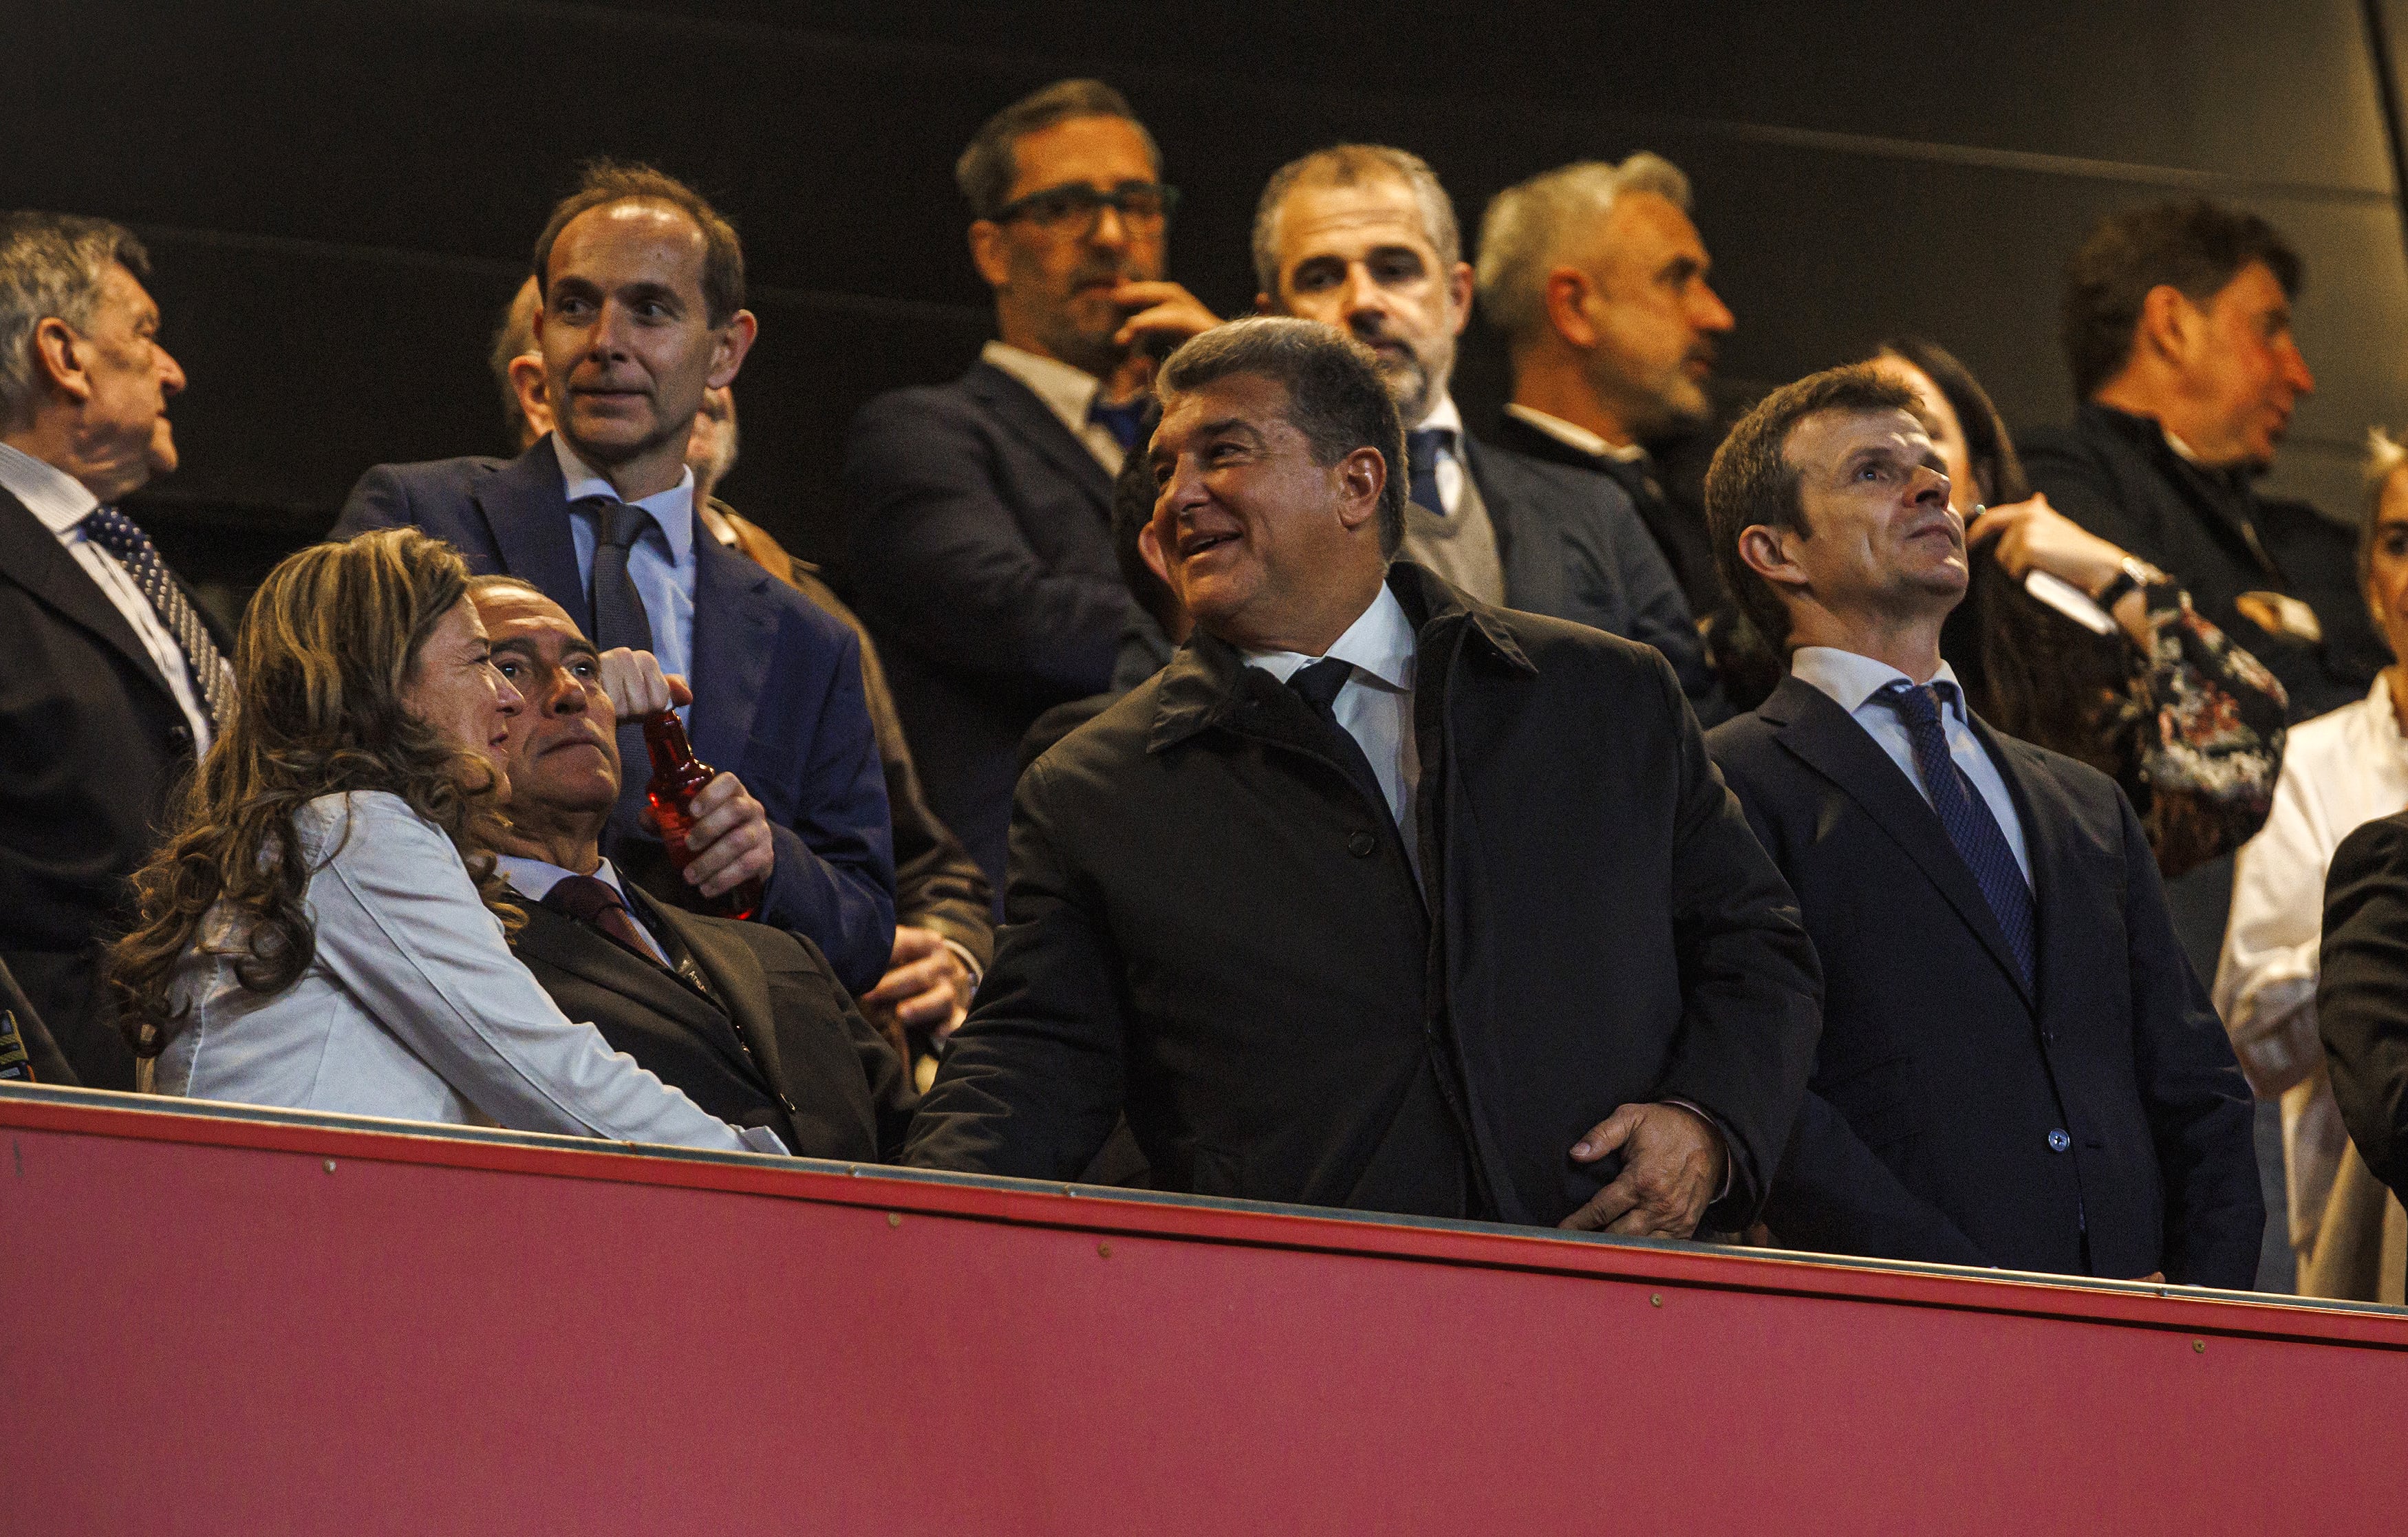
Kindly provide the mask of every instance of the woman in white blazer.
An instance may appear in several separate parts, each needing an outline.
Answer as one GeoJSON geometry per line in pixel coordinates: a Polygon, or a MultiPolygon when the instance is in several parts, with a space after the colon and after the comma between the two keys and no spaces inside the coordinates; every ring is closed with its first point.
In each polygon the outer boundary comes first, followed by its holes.
{"type": "Polygon", "coordinates": [[[153,1063],[153,1091],[201,1099],[718,1149],[783,1152],[773,1133],[728,1127],[559,1011],[507,945],[518,921],[488,850],[508,783],[494,750],[521,699],[493,668],[462,560],[445,544],[406,528],[316,546],[280,563],[253,599],[236,642],[238,706],[201,766],[174,833],[136,880],[141,923],[114,951],[113,970],[138,1054],[153,1063]]]}

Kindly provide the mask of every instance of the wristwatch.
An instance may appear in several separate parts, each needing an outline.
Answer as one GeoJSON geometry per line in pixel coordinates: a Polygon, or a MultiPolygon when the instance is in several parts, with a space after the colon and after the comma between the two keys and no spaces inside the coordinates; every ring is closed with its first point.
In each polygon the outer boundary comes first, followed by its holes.
{"type": "Polygon", "coordinates": [[[2100,609],[2112,611],[2116,603],[2128,593],[2142,589],[2152,582],[2163,580],[2163,572],[2128,553],[2122,560],[2120,568],[2105,586],[2091,596],[2100,609]]]}

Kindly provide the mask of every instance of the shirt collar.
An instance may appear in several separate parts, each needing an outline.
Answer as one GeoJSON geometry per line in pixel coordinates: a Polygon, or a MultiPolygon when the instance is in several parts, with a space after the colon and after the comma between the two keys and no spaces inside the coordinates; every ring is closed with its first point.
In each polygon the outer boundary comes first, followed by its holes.
{"type": "MultiPolygon", "coordinates": [[[[1902,671],[1882,661],[1838,648],[1807,645],[1791,653],[1791,673],[1827,695],[1853,715],[1893,682],[1914,682],[1902,671]]],[[[1962,725],[1967,719],[1962,689],[1951,666],[1944,659],[1930,682],[1951,683],[1948,702],[1942,707],[1962,725]]]]}
{"type": "Polygon", "coordinates": [[[982,348],[981,360],[1007,374],[1027,388],[1077,435],[1083,433],[1101,382],[1097,378],[1071,365],[992,339],[982,348]]]}
{"type": "Polygon", "coordinates": [[[1640,444],[1615,445],[1591,430],[1533,408],[1516,403],[1505,406],[1506,412],[1528,425],[1579,451],[1596,457],[1610,458],[1627,463],[1644,460],[1647,452],[1640,444]]]}
{"type": "MultiPolygon", "coordinates": [[[[694,537],[694,493],[695,482],[691,466],[684,468],[677,485],[629,504],[650,512],[667,543],[673,565],[681,566],[691,557],[694,537]]],[[[586,464],[555,430],[550,437],[563,473],[566,499],[573,504],[583,498],[594,497],[613,501],[624,501],[610,482],[586,464]]]]}
{"type": "MultiPolygon", "coordinates": [[[[1325,654],[1347,662],[1395,690],[1411,692],[1417,639],[1412,625],[1393,592],[1383,583],[1375,598],[1325,654]]],[[[1317,658],[1290,651],[1241,652],[1247,664],[1264,668],[1283,682],[1317,658]]]]}
{"type": "Polygon", "coordinates": [[[7,444],[0,443],[0,485],[17,497],[52,534],[65,534],[99,506],[97,500],[86,487],[66,473],[7,444]]]}
{"type": "MultiPolygon", "coordinates": [[[[498,869],[514,891],[530,901],[540,903],[560,881],[579,873],[538,858],[503,854],[497,856],[498,869]]],[[[625,890],[610,862],[605,857],[592,875],[607,883],[625,900],[625,890]]]]}
{"type": "Polygon", "coordinates": [[[1414,431],[1436,430],[1451,434],[1451,441],[1459,443],[1463,433],[1463,423],[1459,410],[1449,393],[1442,393],[1420,423],[1413,427],[1414,431]]]}

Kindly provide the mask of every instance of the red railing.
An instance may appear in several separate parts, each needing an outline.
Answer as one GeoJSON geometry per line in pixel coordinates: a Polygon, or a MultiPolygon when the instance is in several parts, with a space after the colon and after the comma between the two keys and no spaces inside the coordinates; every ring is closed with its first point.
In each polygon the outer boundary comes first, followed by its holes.
{"type": "Polygon", "coordinates": [[[864,1533],[1796,1531],[2337,1532],[2387,1530],[2408,1482],[2408,1314],[2209,1293],[1350,1218],[1335,1214],[593,1144],[52,1090],[0,1088],[0,1532],[860,1532],[864,1533]]]}

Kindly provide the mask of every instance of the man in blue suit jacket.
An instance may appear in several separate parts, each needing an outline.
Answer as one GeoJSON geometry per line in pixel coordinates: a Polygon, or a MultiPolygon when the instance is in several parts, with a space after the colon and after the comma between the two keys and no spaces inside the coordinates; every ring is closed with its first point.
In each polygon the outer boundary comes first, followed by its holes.
{"type": "Polygon", "coordinates": [[[2150,845],[2114,783],[2086,766],[1994,732],[1970,712],[1939,650],[1940,626],[1967,586],[1964,530],[1938,457],[1902,387],[1862,366],[1814,376],[1776,392],[1733,428],[1707,481],[1710,527],[1726,579],[1758,631],[1788,652],[1791,672],[1762,707],[1709,733],[1708,747],[1756,832],[1795,891],[1825,973],[1824,1024],[1809,1093],[1773,1181],[1763,1220],[1785,1245],[1840,1253],[2240,1288],[2252,1285],[2264,1221],[2252,1138],[2252,1101],[2223,1030],[2175,937],[2150,845]]]}
{"type": "MultiPolygon", "coordinates": [[[[864,992],[882,974],[894,941],[893,859],[888,811],[853,633],[753,563],[697,534],[685,448],[704,390],[733,380],[756,327],[742,305],[742,258],[733,232],[693,191],[652,170],[599,164],[555,210],[537,248],[536,273],[545,287],[537,328],[558,428],[511,462],[475,457],[371,468],[351,493],[335,534],[411,524],[455,545],[476,571],[517,576],[590,624],[599,644],[650,651],[693,688],[688,727],[697,756],[733,774],[704,791],[712,810],[696,826],[687,881],[712,897],[756,874],[767,879],[767,898],[757,917],[811,939],[848,987],[864,992]]],[[[613,859],[672,894],[684,894],[644,820],[643,774],[629,774],[606,838],[613,859]]],[[[622,726],[622,757],[642,763],[640,727],[622,726]]]]}

